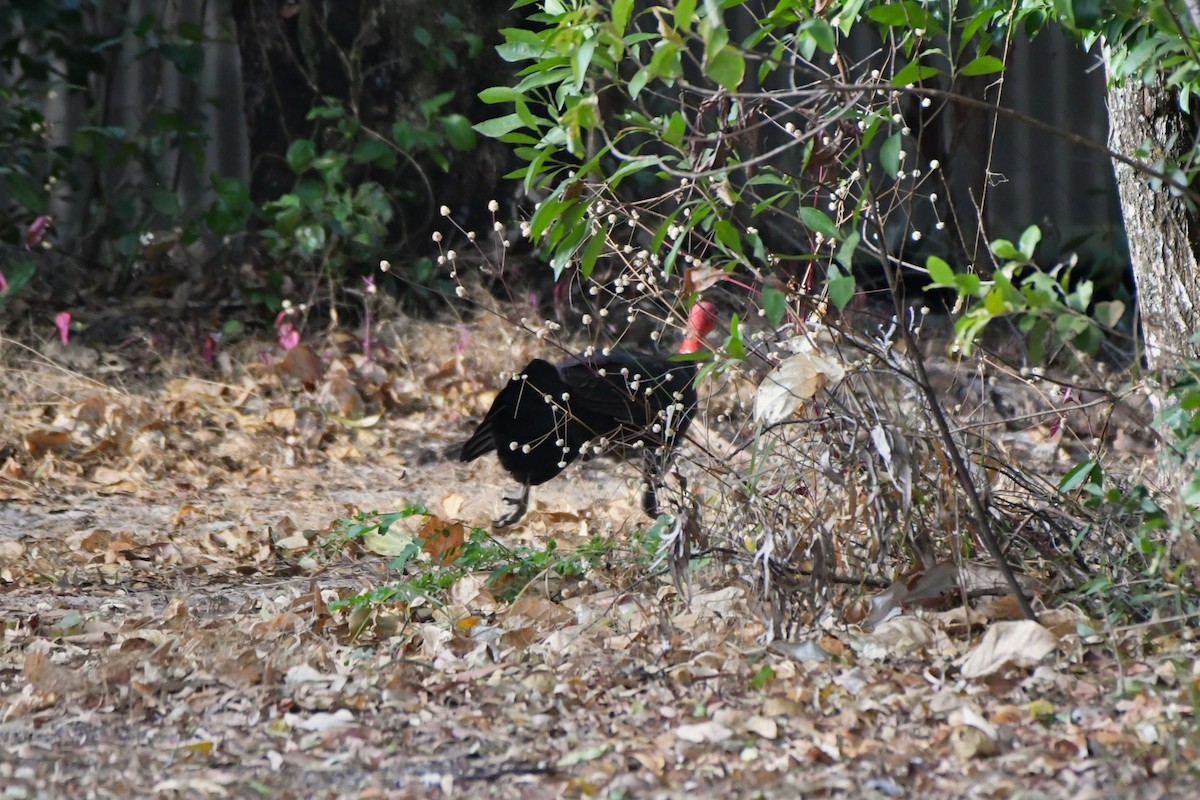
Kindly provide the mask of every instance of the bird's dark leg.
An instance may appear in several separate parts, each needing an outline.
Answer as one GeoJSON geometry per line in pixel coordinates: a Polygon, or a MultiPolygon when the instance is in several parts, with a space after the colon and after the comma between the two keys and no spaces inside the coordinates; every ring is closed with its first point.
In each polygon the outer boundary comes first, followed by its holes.
{"type": "Polygon", "coordinates": [[[497,529],[508,527],[521,519],[527,511],[530,488],[530,484],[525,484],[519,497],[504,497],[503,502],[513,507],[511,509],[494,520],[493,527],[497,529]]]}
{"type": "Polygon", "coordinates": [[[657,459],[651,448],[646,447],[643,451],[643,478],[644,484],[641,504],[643,512],[651,518],[658,518],[657,489],[661,479],[661,470],[657,459]]]}

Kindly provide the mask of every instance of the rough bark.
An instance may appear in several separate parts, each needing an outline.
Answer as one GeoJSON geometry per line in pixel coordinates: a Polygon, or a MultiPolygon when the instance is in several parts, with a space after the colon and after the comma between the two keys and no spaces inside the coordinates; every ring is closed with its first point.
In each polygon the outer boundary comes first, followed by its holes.
{"type": "MultiPolygon", "coordinates": [[[[1148,366],[1152,369],[1169,368],[1183,357],[1196,357],[1200,350],[1189,341],[1200,329],[1200,221],[1181,199],[1164,187],[1155,188],[1148,176],[1123,163],[1113,161],[1134,274],[1148,366]]],[[[1160,77],[1146,86],[1133,81],[1111,88],[1108,94],[1110,125],[1109,145],[1112,151],[1150,163],[1180,164],[1196,139],[1195,123],[1181,112],[1176,93],[1160,77]],[[1138,151],[1148,146],[1150,156],[1138,156],[1138,151]]]]}

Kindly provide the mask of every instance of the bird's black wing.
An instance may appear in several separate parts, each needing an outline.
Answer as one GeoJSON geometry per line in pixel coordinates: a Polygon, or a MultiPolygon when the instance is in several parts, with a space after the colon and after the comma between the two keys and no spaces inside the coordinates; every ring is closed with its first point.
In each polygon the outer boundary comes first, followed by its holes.
{"type": "Polygon", "coordinates": [[[616,433],[613,429],[619,427],[626,433],[647,434],[651,440],[656,438],[650,429],[655,423],[670,420],[670,428],[677,433],[686,428],[697,398],[692,383],[695,374],[694,365],[674,362],[661,356],[623,351],[613,351],[606,355],[573,358],[561,363],[558,368],[566,384],[571,387],[573,408],[581,421],[598,420],[594,436],[608,435],[626,439],[622,433],[616,433]],[[668,412],[668,407],[676,403],[683,403],[683,410],[668,412]]]}
{"type": "Polygon", "coordinates": [[[564,382],[556,366],[536,358],[528,364],[501,389],[484,419],[470,440],[463,446],[461,460],[469,461],[495,449],[503,467],[519,482],[535,485],[549,481],[578,456],[578,446],[588,438],[571,412],[570,396],[573,388],[564,382]]]}

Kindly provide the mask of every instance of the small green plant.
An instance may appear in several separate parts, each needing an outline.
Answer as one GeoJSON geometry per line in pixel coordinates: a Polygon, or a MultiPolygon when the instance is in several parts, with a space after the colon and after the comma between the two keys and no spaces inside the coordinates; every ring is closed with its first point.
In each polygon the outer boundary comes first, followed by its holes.
{"type": "Polygon", "coordinates": [[[1165,404],[1153,424],[1161,436],[1159,467],[1163,477],[1157,484],[1178,487],[1166,493],[1147,480],[1119,481],[1108,475],[1099,456],[1084,460],[1068,470],[1058,485],[1064,495],[1075,496],[1094,513],[1095,522],[1079,530],[1074,545],[1079,548],[1089,537],[1104,536],[1117,547],[1104,549],[1102,572],[1076,590],[1077,597],[1103,601],[1109,619],[1146,619],[1155,613],[1162,618],[1187,618],[1200,614],[1200,594],[1196,590],[1196,576],[1199,565],[1195,558],[1200,530],[1200,361],[1188,360],[1180,367],[1180,376],[1165,394],[1165,404]]]}
{"type": "MultiPolygon", "coordinates": [[[[451,152],[473,150],[477,139],[468,120],[460,114],[442,111],[455,95],[449,91],[420,102],[421,121],[402,119],[394,122],[389,138],[367,128],[334,97],[309,111],[307,118],[318,124],[313,137],[291,142],[286,159],[297,180],[291,191],[263,206],[262,213],[267,225],[262,235],[268,253],[281,264],[309,264],[319,276],[341,283],[357,264],[377,265],[388,253],[389,228],[400,205],[417,201],[422,196],[414,188],[423,182],[405,184],[396,177],[409,171],[400,169],[401,163],[422,175],[418,159],[428,159],[445,172],[451,168],[451,152]]],[[[435,277],[431,260],[418,260],[408,279],[419,286],[435,277]]]]}
{"type": "Polygon", "coordinates": [[[170,229],[169,241],[187,245],[207,229],[221,236],[239,232],[253,210],[245,186],[235,179],[210,175],[214,199],[208,206],[181,200],[180,184],[187,171],[205,175],[205,98],[198,93],[208,41],[203,26],[150,13],[138,17],[94,0],[15,0],[4,13],[0,34],[0,71],[6,75],[0,86],[0,240],[27,251],[0,264],[0,300],[19,290],[37,272],[39,247],[52,221],[57,238],[74,246],[71,254],[107,267],[125,268],[155,251],[147,233],[170,229]],[[107,96],[121,82],[108,79],[117,69],[141,69],[146,107],[134,109],[107,96]],[[77,100],[84,117],[59,129],[71,132],[69,141],[56,140],[41,110],[63,96],[77,100]],[[71,210],[51,221],[55,207],[71,210]],[[164,92],[167,81],[177,88],[164,92]]]}
{"type": "Polygon", "coordinates": [[[310,110],[308,119],[330,122],[324,133],[329,146],[320,152],[312,139],[293,140],[287,152],[287,162],[298,179],[292,191],[263,206],[267,226],[262,235],[268,253],[279,262],[309,264],[322,276],[340,280],[344,278],[351,264],[380,259],[388,225],[394,215],[393,202],[381,184],[372,180],[360,180],[360,173],[374,166],[386,171],[395,167],[397,154],[387,143],[364,135],[359,122],[346,113],[339,101],[327,97],[325,104],[310,110]]]}
{"type": "Polygon", "coordinates": [[[956,338],[965,355],[970,353],[977,338],[991,322],[1004,317],[1016,317],[1020,331],[1027,335],[1030,362],[1041,365],[1046,363],[1048,354],[1068,344],[1084,353],[1093,354],[1098,350],[1106,331],[1114,328],[1124,314],[1125,304],[1118,300],[1093,303],[1094,283],[1090,280],[1071,281],[1072,258],[1047,271],[1040,269],[1034,261],[1034,252],[1041,239],[1040,228],[1030,225],[1016,243],[1001,238],[991,242],[991,251],[1001,263],[988,281],[973,272],[955,272],[946,261],[936,256],[927,257],[926,267],[932,281],[926,288],[951,290],[958,294],[958,305],[967,307],[955,325],[956,338]]]}
{"type": "Polygon", "coordinates": [[[522,545],[510,547],[498,541],[488,532],[478,528],[470,528],[450,559],[422,558],[428,544],[423,538],[392,531],[398,522],[415,516],[420,517],[422,531],[438,529],[440,521],[420,505],[410,505],[399,511],[381,514],[376,512],[360,514],[353,519],[339,521],[326,544],[326,548],[340,548],[352,541],[359,541],[378,551],[394,552],[388,567],[403,576],[402,580],[331,604],[332,609],[397,602],[410,603],[420,596],[436,604],[445,603],[445,592],[469,573],[489,573],[488,586],[499,600],[510,601],[520,594],[531,580],[549,572],[562,577],[580,576],[603,565],[611,559],[617,547],[602,536],[594,536],[572,552],[561,552],[556,540],[551,539],[541,546],[522,545]],[[378,545],[390,537],[393,544],[390,548],[378,545]]]}

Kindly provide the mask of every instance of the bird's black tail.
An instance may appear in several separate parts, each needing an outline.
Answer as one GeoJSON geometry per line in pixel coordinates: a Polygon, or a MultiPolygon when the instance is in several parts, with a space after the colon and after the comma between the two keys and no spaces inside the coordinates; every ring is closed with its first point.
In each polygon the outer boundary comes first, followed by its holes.
{"type": "Polygon", "coordinates": [[[463,445],[458,459],[463,462],[468,462],[478,458],[496,449],[496,447],[490,426],[486,425],[481,425],[470,439],[463,445]]]}

